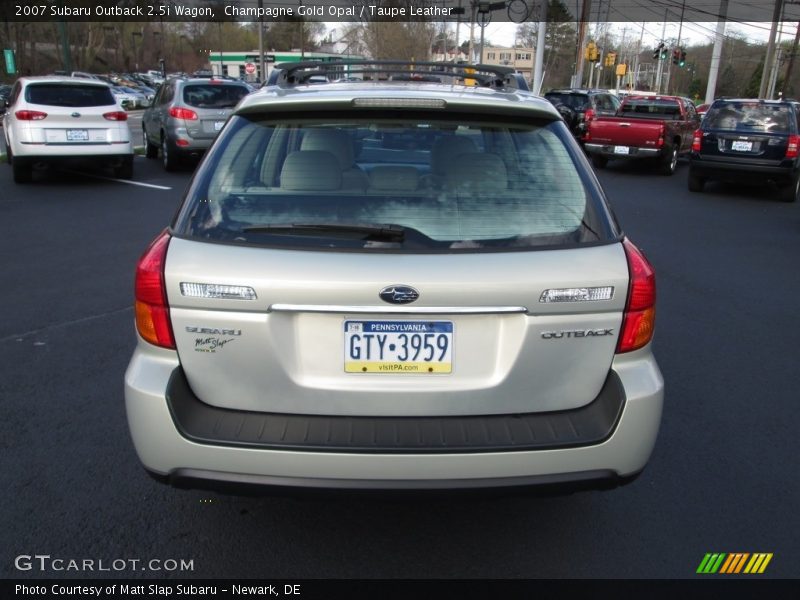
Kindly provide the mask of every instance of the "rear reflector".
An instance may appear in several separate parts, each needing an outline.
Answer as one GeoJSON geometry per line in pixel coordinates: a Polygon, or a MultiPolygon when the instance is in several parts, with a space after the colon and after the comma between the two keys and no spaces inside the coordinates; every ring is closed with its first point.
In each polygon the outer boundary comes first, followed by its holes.
{"type": "Polygon", "coordinates": [[[113,121],[127,121],[128,117],[127,113],[120,111],[115,111],[113,112],[104,113],[103,116],[105,119],[113,121]]]}
{"type": "Polygon", "coordinates": [[[246,300],[253,300],[257,299],[256,293],[253,288],[246,286],[238,286],[181,282],[180,287],[183,296],[190,297],[208,299],[223,299],[246,300]]]}
{"type": "Polygon", "coordinates": [[[169,308],[167,301],[164,272],[167,251],[170,239],[169,233],[165,229],[151,244],[142,256],[137,264],[135,280],[135,315],[137,330],[143,339],[152,344],[165,348],[174,349],[175,343],[170,321],[169,308]]]}
{"type": "Polygon", "coordinates": [[[540,297],[539,303],[547,303],[578,302],[610,300],[613,296],[614,286],[606,286],[604,287],[572,288],[550,289],[544,291],[540,297]]]}
{"type": "Polygon", "coordinates": [[[790,135],[788,139],[788,143],[785,158],[795,158],[798,156],[798,152],[800,148],[800,136],[796,135],[790,135]]]}
{"type": "Polygon", "coordinates": [[[650,264],[638,248],[625,238],[623,244],[629,268],[630,277],[628,295],[623,317],[617,351],[619,353],[629,352],[645,346],[652,338],[654,330],[656,290],[654,270],[650,264]]]}
{"type": "Polygon", "coordinates": [[[16,118],[20,120],[44,120],[48,114],[40,111],[26,110],[15,111],[16,118]]]}

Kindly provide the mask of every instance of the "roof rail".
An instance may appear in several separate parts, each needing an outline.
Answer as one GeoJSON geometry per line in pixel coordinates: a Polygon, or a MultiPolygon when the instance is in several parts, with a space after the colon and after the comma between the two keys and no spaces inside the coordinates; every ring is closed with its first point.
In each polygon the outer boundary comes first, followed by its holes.
{"type": "Polygon", "coordinates": [[[422,83],[424,76],[433,76],[475,80],[477,85],[504,89],[517,89],[525,91],[531,90],[525,79],[511,67],[494,65],[462,63],[397,60],[338,60],[336,61],[309,61],[282,63],[275,65],[266,84],[268,86],[290,87],[306,83],[313,76],[335,76],[359,74],[363,75],[419,75],[422,83]],[[342,67],[349,67],[343,74],[342,67]]]}

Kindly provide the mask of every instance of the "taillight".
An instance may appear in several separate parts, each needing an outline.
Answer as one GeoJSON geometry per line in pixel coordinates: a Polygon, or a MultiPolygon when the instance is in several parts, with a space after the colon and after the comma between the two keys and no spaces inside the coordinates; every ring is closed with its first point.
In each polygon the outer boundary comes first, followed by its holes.
{"type": "Polygon", "coordinates": [[[143,339],[150,343],[164,348],[175,349],[174,338],[170,321],[169,308],[167,300],[164,271],[167,251],[170,239],[169,233],[165,229],[151,244],[140,259],[136,267],[135,286],[135,317],[137,330],[143,339]]]}
{"type": "Polygon", "coordinates": [[[587,123],[592,121],[596,116],[595,110],[590,108],[585,111],[584,115],[584,119],[587,123]]]}
{"type": "Polygon", "coordinates": [[[788,139],[788,143],[785,158],[797,158],[800,147],[800,136],[796,135],[790,135],[788,139]]]}
{"type": "Polygon", "coordinates": [[[122,111],[115,111],[113,112],[104,113],[103,116],[106,119],[112,121],[127,121],[128,117],[127,113],[122,111]]]}
{"type": "Polygon", "coordinates": [[[168,112],[170,116],[175,118],[187,120],[197,120],[198,118],[197,113],[189,109],[178,107],[171,107],[168,112]]]}
{"type": "Polygon", "coordinates": [[[661,124],[660,127],[659,131],[659,135],[657,143],[657,147],[661,148],[664,144],[665,125],[661,124]]]}
{"type": "Polygon", "coordinates": [[[630,352],[646,345],[652,338],[654,330],[656,290],[654,269],[637,247],[625,238],[623,245],[629,268],[630,277],[628,295],[622,321],[621,332],[617,349],[618,353],[630,352]]]}
{"type": "Polygon", "coordinates": [[[696,152],[700,152],[702,148],[702,138],[703,132],[700,128],[694,132],[692,146],[692,151],[696,152]]]}
{"type": "Polygon", "coordinates": [[[22,110],[14,112],[17,119],[26,121],[29,120],[42,120],[47,117],[47,113],[39,111],[29,110],[22,110]]]}

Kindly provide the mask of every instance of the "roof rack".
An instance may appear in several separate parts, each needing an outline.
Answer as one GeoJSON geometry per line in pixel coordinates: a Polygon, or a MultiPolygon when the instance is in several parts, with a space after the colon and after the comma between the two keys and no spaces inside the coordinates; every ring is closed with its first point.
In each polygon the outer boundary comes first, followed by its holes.
{"type": "Polygon", "coordinates": [[[266,84],[268,86],[290,87],[307,83],[312,76],[335,76],[359,74],[364,75],[417,75],[421,78],[414,82],[425,82],[425,76],[442,77],[474,80],[479,86],[505,89],[516,89],[526,91],[530,89],[525,79],[511,67],[482,64],[396,60],[340,60],[338,61],[309,61],[286,63],[281,63],[275,66],[266,84]],[[342,73],[342,67],[348,67],[346,73],[342,73]]]}

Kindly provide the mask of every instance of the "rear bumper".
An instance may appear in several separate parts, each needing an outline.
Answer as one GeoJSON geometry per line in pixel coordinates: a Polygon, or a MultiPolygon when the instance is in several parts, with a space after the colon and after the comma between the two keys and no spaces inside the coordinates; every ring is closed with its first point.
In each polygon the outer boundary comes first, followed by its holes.
{"type": "Polygon", "coordinates": [[[719,179],[735,181],[745,181],[752,180],[754,176],[767,180],[772,180],[782,183],[790,182],[797,171],[793,166],[767,165],[754,163],[753,161],[725,161],[702,159],[693,153],[690,159],[690,167],[692,175],[712,179],[719,179]]]}
{"type": "MultiPolygon", "coordinates": [[[[577,444],[554,440],[540,446],[520,444],[519,450],[506,444],[456,446],[449,448],[392,448],[384,443],[371,447],[309,447],[268,445],[226,443],[221,437],[232,435],[221,422],[216,441],[189,439],[185,432],[185,414],[178,425],[166,394],[175,384],[170,382],[180,365],[174,352],[154,348],[140,341],[125,375],[125,398],[129,425],[135,448],[145,468],[158,479],[177,486],[224,490],[267,487],[400,490],[528,487],[533,486],[612,487],[631,479],[643,469],[651,453],[659,428],[663,398],[663,380],[649,348],[615,358],[609,381],[618,381],[621,398],[607,435],[577,444]]],[[[238,435],[245,430],[246,419],[242,419],[238,435]]],[[[582,425],[575,431],[580,438],[582,425]]]]}
{"type": "Polygon", "coordinates": [[[616,145],[601,144],[588,142],[583,145],[589,154],[597,154],[609,158],[629,159],[644,158],[655,158],[663,156],[663,148],[646,148],[629,146],[629,154],[621,154],[615,153],[616,145]]]}
{"type": "Polygon", "coordinates": [[[129,141],[118,143],[74,145],[66,144],[47,144],[13,143],[11,148],[15,159],[22,159],[32,161],[52,161],[73,159],[105,161],[134,156],[133,143],[129,141]]]}

